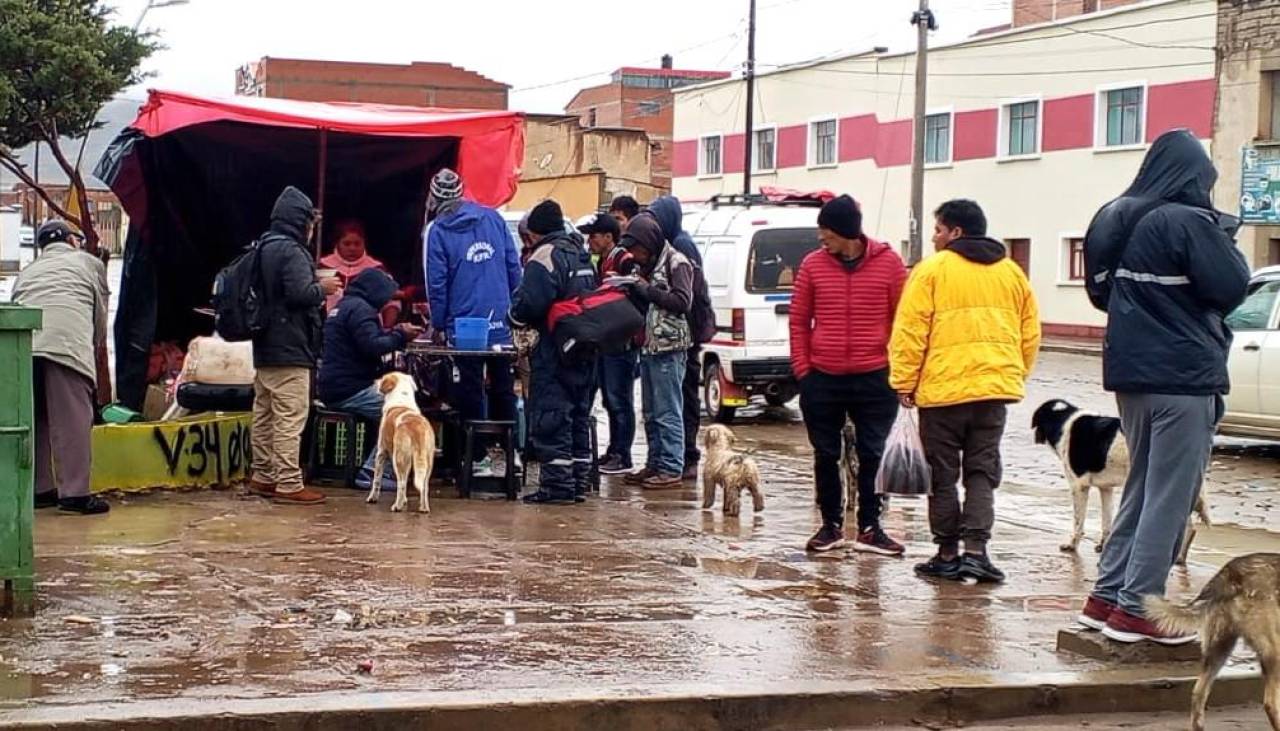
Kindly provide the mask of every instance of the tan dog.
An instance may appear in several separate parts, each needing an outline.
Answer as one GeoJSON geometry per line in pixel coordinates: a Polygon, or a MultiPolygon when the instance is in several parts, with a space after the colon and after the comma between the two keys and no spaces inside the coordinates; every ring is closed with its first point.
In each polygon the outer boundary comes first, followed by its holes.
{"type": "Polygon", "coordinates": [[[714,505],[716,488],[723,487],[723,513],[728,516],[738,516],[740,512],[740,498],[742,490],[748,490],[752,494],[754,511],[759,512],[764,509],[764,498],[761,490],[758,466],[752,458],[734,451],[733,446],[737,438],[727,426],[717,424],[709,427],[703,440],[707,451],[703,466],[703,509],[709,509],[714,505]]]}
{"type": "Polygon", "coordinates": [[[1265,692],[1264,708],[1273,730],[1280,731],[1280,554],[1259,553],[1233,559],[1208,583],[1189,605],[1178,606],[1161,597],[1151,596],[1145,599],[1146,616],[1166,631],[1200,632],[1203,651],[1201,672],[1193,691],[1191,727],[1193,731],[1204,731],[1206,706],[1214,680],[1241,639],[1255,651],[1262,667],[1265,692]]]}
{"type": "Polygon", "coordinates": [[[383,415],[380,426],[371,490],[365,502],[376,503],[380,497],[384,460],[390,455],[397,480],[397,494],[391,510],[398,513],[406,507],[409,478],[412,470],[415,486],[420,496],[419,512],[430,513],[428,493],[436,446],[434,431],[430,423],[420,412],[414,394],[416,387],[411,377],[403,373],[391,372],[377,381],[378,390],[384,395],[383,415]]]}

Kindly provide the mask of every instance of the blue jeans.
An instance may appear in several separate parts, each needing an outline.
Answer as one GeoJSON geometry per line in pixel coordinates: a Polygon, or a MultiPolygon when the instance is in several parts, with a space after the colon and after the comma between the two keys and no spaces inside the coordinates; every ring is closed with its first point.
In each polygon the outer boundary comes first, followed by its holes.
{"type": "MultiPolygon", "coordinates": [[[[370,432],[373,440],[373,446],[360,472],[363,478],[372,473],[377,452],[377,430],[381,422],[384,396],[372,385],[343,401],[335,403],[325,404],[328,408],[353,414],[373,425],[374,429],[370,432]]],[[[394,481],[394,472],[390,459],[384,463],[384,475],[394,481]]]]}
{"type": "Polygon", "coordinates": [[[678,351],[669,353],[641,355],[641,364],[643,412],[648,449],[647,468],[666,475],[682,475],[684,467],[683,383],[687,352],[678,351]]]}
{"type": "Polygon", "coordinates": [[[599,360],[599,382],[604,406],[608,414],[610,444],[605,454],[619,457],[628,468],[632,464],[631,452],[635,436],[636,422],[634,407],[634,389],[638,368],[638,353],[633,349],[623,353],[604,355],[599,360]]]}

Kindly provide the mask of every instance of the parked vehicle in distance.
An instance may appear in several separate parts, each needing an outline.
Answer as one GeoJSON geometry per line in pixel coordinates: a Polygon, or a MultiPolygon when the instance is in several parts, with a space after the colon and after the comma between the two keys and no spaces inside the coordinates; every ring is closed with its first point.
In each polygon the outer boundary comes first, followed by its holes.
{"type": "Polygon", "coordinates": [[[34,228],[29,225],[23,225],[19,227],[19,246],[25,248],[34,248],[35,235],[34,228]]]}
{"type": "Polygon", "coordinates": [[[1250,283],[1248,296],[1244,303],[1227,317],[1227,323],[1235,333],[1229,357],[1231,391],[1226,400],[1226,413],[1219,427],[1219,433],[1232,436],[1280,440],[1280,265],[1256,271],[1250,283]]]}
{"type": "Polygon", "coordinates": [[[796,273],[803,258],[818,247],[817,228],[818,203],[814,202],[771,203],[752,197],[749,201],[740,196],[719,196],[685,212],[684,225],[702,254],[704,272],[718,327],[717,336],[704,347],[701,361],[703,404],[708,415],[717,422],[731,423],[738,409],[748,405],[750,397],[761,396],[771,405],[780,406],[795,398],[799,390],[790,365],[789,319],[791,292],[796,273]]]}
{"type": "Polygon", "coordinates": [[[524,211],[509,211],[503,210],[501,214],[507,227],[519,251],[522,245],[519,237],[518,226],[526,212],[524,211]]]}

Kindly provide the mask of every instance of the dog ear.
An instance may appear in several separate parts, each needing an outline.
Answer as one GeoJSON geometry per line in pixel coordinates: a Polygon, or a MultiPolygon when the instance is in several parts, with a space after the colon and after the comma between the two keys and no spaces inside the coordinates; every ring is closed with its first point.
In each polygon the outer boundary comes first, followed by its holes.
{"type": "Polygon", "coordinates": [[[378,380],[378,390],[384,396],[394,390],[396,383],[396,374],[386,374],[378,380]]]}

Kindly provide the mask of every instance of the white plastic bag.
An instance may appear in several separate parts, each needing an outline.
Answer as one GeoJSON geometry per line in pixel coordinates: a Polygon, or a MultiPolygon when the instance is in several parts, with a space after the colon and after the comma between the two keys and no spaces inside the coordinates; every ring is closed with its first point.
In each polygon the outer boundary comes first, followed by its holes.
{"type": "Polygon", "coordinates": [[[884,495],[919,496],[931,494],[931,471],[926,459],[918,428],[911,410],[901,408],[887,440],[884,454],[876,476],[876,493],[884,495]]]}

